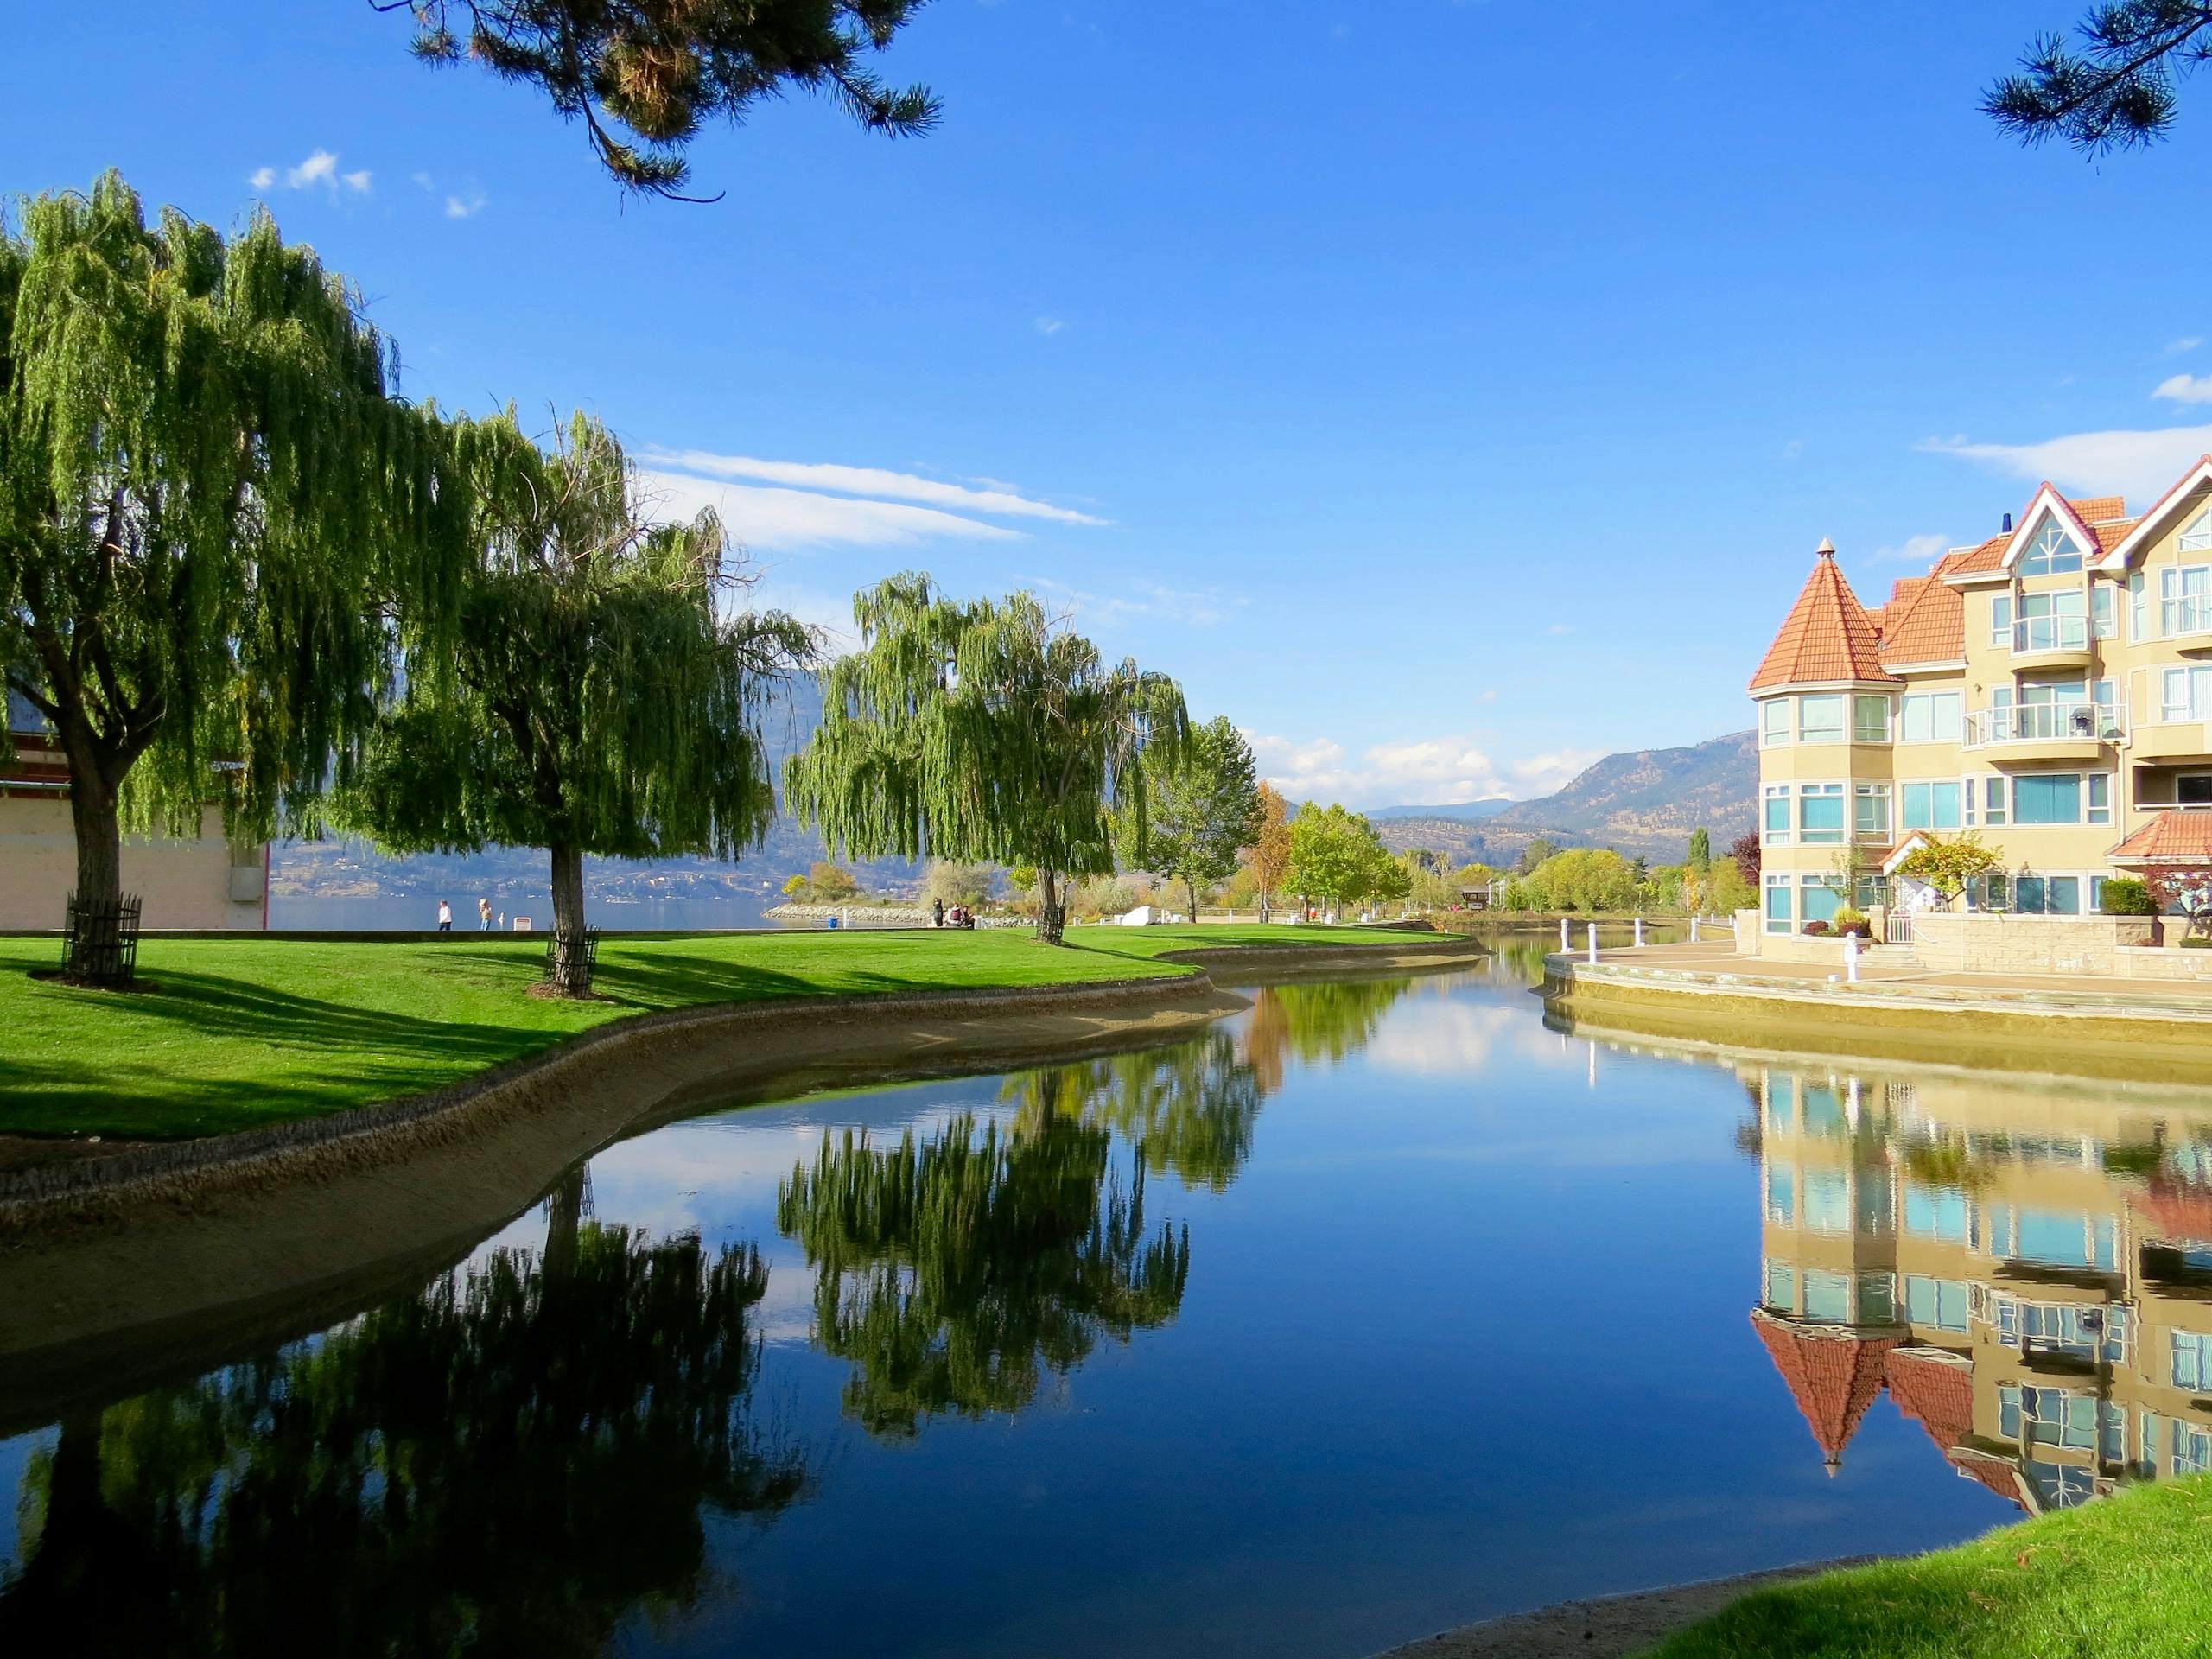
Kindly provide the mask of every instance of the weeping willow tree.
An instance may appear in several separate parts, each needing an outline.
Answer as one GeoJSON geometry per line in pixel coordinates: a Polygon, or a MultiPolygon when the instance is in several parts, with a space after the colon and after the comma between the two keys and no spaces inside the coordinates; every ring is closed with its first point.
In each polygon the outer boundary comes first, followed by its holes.
{"type": "Polygon", "coordinates": [[[199,1379],[66,1419],[56,1441],[29,1453],[18,1504],[20,1573],[0,1579],[0,1649],[19,1653],[289,1655],[307,1637],[340,1654],[600,1656],[639,1615],[667,1617],[731,1588],[720,1534],[734,1516],[771,1519],[804,1495],[809,1480],[801,1452],[753,1410],[761,1349],[753,1321],[769,1271],[752,1246],[708,1249],[692,1235],[660,1240],[577,1217],[573,1184],[554,1206],[563,1255],[505,1249],[321,1335],[199,1379]]]}
{"type": "Polygon", "coordinates": [[[1259,1075],[1226,1031],[1214,1031],[1191,1042],[1011,1074],[1001,1087],[1001,1098],[1014,1109],[1017,1135],[1035,1135],[1052,1118],[1112,1130],[1134,1147],[1146,1170],[1153,1175],[1175,1174],[1186,1187],[1224,1191],[1236,1179],[1250,1153],[1254,1128],[1265,1096],[1259,1075]]]}
{"type": "Polygon", "coordinates": [[[823,718],[809,746],[786,763],[785,801],[796,817],[855,857],[928,856],[1028,866],[1038,872],[1039,938],[1058,944],[1065,920],[1059,890],[1065,880],[1111,873],[1117,819],[1132,855],[1141,863],[1150,823],[1142,756],[1149,746],[1180,746],[1188,725],[1181,693],[1173,680],[1128,660],[1109,667],[1094,645],[1023,592],[1001,601],[952,601],[924,575],[906,572],[855,596],[854,612],[861,645],[825,671],[823,718]]]}
{"type": "Polygon", "coordinates": [[[1043,1367],[1065,1375],[1107,1334],[1125,1342],[1135,1330],[1164,1325],[1179,1311],[1190,1263],[1187,1230],[1146,1225],[1144,1165],[1136,1163],[1125,1190],[1113,1167],[1107,1129],[1046,1113],[1026,1133],[1008,1135],[963,1116],[925,1142],[909,1130],[896,1147],[873,1147],[864,1135],[823,1140],[813,1167],[798,1166],[779,1192],[778,1227],[801,1244],[817,1275],[817,1341],[853,1366],[844,1407],[873,1433],[911,1435],[925,1414],[950,1410],[972,1417],[1020,1409],[1035,1396],[1043,1367]]]}
{"type": "Polygon", "coordinates": [[[605,428],[579,413],[552,454],[486,443],[476,499],[483,505],[478,553],[462,583],[457,639],[444,652],[410,658],[404,695],[377,727],[359,783],[341,801],[341,817],[392,851],[473,850],[492,844],[546,849],[550,856],[555,935],[550,978],[571,995],[588,992],[582,861],[586,854],[636,859],[693,854],[727,859],[759,842],[774,817],[774,794],[757,728],[763,703],[788,671],[813,659],[812,635],[785,613],[728,612],[723,601],[748,579],[733,559],[720,521],[709,511],[687,524],[652,525],[626,454],[605,428]]]}
{"type": "Polygon", "coordinates": [[[265,212],[230,238],[170,209],[149,226],[139,198],[112,172],[86,194],[50,194],[26,203],[17,228],[0,222],[0,673],[51,725],[67,762],[80,902],[111,912],[120,894],[120,838],[124,827],[200,835],[209,804],[220,801],[233,834],[259,837],[348,771],[406,630],[434,652],[452,617],[452,572],[468,515],[464,490],[450,488],[454,432],[392,395],[395,359],[348,283],[323,269],[309,248],[286,245],[265,212]]]}

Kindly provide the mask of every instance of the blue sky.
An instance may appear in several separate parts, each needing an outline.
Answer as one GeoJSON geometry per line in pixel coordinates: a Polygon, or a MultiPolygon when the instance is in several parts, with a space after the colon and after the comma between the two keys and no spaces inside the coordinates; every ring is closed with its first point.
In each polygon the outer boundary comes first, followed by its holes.
{"type": "Polygon", "coordinates": [[[360,287],[404,353],[406,391],[456,407],[593,408],[656,463],[671,505],[717,499],[749,548],[765,599],[833,621],[857,585],[913,567],[964,593],[1033,586],[1065,603],[1103,645],[1179,675],[1198,715],[1230,714],[1292,791],[1364,804],[1542,792],[1604,751],[1690,742],[1749,724],[1743,685],[1825,535],[1871,602],[1937,546],[1985,537],[2039,478],[2143,501],[2212,442],[2212,217],[2202,212],[2212,85],[2197,87],[2176,142],[2100,165],[2003,140],[1974,107],[1981,85],[2078,4],[1591,4],[1555,39],[1535,6],[1337,0],[934,0],[885,65],[942,94],[944,125],[918,142],[871,138],[828,105],[791,101],[696,146],[696,182],[728,194],[712,207],[624,199],[583,144],[529,92],[409,60],[405,22],[356,0],[106,0],[11,17],[0,186],[10,194],[81,184],[111,164],[150,198],[229,224],[257,197],[360,287]]]}

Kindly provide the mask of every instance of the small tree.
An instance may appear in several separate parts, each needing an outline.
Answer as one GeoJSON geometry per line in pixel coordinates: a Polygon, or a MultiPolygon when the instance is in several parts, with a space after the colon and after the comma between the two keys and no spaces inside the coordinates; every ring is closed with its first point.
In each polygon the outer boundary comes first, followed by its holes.
{"type": "Polygon", "coordinates": [[[1290,823],[1291,851],[1287,881],[1295,891],[1328,905],[1333,917],[1339,915],[1344,902],[1355,901],[1370,893],[1379,873],[1373,854],[1379,846],[1365,818],[1336,804],[1322,810],[1308,804],[1290,823]]]}
{"type": "Polygon", "coordinates": [[[990,872],[980,865],[947,859],[931,860],[925,874],[925,898],[931,901],[943,903],[949,907],[959,906],[973,910],[987,900],[990,891],[990,872]]]}
{"type": "Polygon", "coordinates": [[[1948,910],[1974,880],[2002,868],[2001,856],[1981,842],[1974,831],[1949,836],[1931,836],[1914,847],[1897,865],[1896,874],[1923,882],[1938,894],[1948,910]]]}
{"type": "Polygon", "coordinates": [[[473,849],[488,844],[545,848],[550,857],[554,919],[553,984],[573,995],[588,992],[582,862],[586,853],[637,859],[692,853],[728,859],[759,842],[774,817],[773,794],[755,723],[769,687],[813,656],[810,632],[781,613],[724,614],[721,602],[737,582],[720,523],[709,511],[686,526],[649,525],[626,456],[605,428],[578,414],[556,455],[522,459],[524,488],[504,488],[463,596],[464,623],[449,658],[412,660],[405,702],[380,724],[362,782],[344,807],[347,819],[392,850],[473,849]]]}
{"type": "Polygon", "coordinates": [[[852,899],[860,893],[860,884],[850,870],[830,861],[816,861],[810,866],[806,879],[806,884],[818,901],[830,904],[841,904],[852,899]]]}
{"type": "Polygon", "coordinates": [[[1554,843],[1548,837],[1537,836],[1531,839],[1523,848],[1516,861],[1516,869],[1517,874],[1526,876],[1554,855],[1558,850],[1554,843]]]}
{"type": "Polygon", "coordinates": [[[1269,785],[1262,781],[1255,787],[1260,815],[1246,858],[1255,881],[1261,921],[1268,920],[1271,895],[1280,890],[1289,869],[1291,844],[1285,798],[1269,785]]]}
{"type": "Polygon", "coordinates": [[[1243,736],[1224,715],[1191,728],[1184,744],[1156,747],[1146,754],[1148,858],[1138,860],[1136,825],[1122,824],[1124,856],[1183,882],[1192,921],[1198,920],[1198,887],[1227,878],[1237,868],[1237,855],[1261,830],[1262,807],[1255,782],[1254,757],[1243,736]]]}
{"type": "Polygon", "coordinates": [[[1748,832],[1731,843],[1728,855],[1742,880],[1756,893],[1760,884],[1763,869],[1763,844],[1758,832],[1748,832]]]}
{"type": "Polygon", "coordinates": [[[1151,804],[1142,756],[1151,744],[1180,745],[1188,722],[1175,682],[1128,660],[1109,667],[1094,645],[1023,592],[1001,601],[951,601],[923,574],[891,577],[854,601],[860,646],[824,674],[824,715],[810,742],[787,763],[785,803],[803,825],[821,828],[834,849],[858,856],[922,856],[1033,865],[1039,875],[1038,938],[1061,943],[1063,880],[1111,872],[1116,824],[1141,863],[1148,849],[1151,804]]]}
{"type": "Polygon", "coordinates": [[[2184,938],[2212,933],[2212,861],[2190,861],[2150,867],[2143,880],[2150,899],[2159,912],[2171,912],[2184,917],[2186,924],[2184,938]]]}
{"type": "Polygon", "coordinates": [[[1709,831],[1701,826],[1693,830],[1689,838],[1687,861],[1688,867],[1702,873],[1710,866],[1713,858],[1709,831]]]}

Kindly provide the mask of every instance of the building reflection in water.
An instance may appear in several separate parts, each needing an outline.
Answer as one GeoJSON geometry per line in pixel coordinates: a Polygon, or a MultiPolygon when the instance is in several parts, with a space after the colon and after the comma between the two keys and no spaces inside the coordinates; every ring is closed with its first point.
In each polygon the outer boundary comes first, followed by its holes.
{"type": "Polygon", "coordinates": [[[2212,1471],[2212,1106],[2007,1084],[1930,1072],[1909,1081],[1776,1067],[1739,1069],[1758,1116],[1741,1138],[1758,1149],[1762,1212],[1762,1280],[1751,1321],[1833,1471],[1869,1406],[1885,1389],[1958,1471],[2033,1514],[2075,1504],[2127,1480],[2212,1471]]]}

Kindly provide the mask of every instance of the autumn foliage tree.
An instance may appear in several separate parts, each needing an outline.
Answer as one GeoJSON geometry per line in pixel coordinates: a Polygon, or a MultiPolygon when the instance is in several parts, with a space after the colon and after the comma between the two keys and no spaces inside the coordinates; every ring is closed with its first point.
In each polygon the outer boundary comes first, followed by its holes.
{"type": "Polygon", "coordinates": [[[2144,884],[2158,912],[2177,913],[2186,918],[2185,937],[2212,935],[2212,861],[2192,861],[2150,867],[2145,873],[2144,884]]]}
{"type": "Polygon", "coordinates": [[[1262,781],[1256,785],[1258,809],[1257,823],[1245,856],[1255,884],[1261,921],[1268,921],[1272,896],[1281,889],[1289,868],[1291,846],[1287,804],[1281,795],[1271,785],[1262,781]]]}

